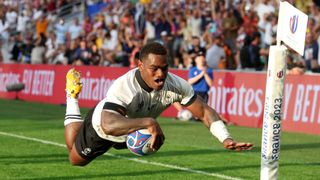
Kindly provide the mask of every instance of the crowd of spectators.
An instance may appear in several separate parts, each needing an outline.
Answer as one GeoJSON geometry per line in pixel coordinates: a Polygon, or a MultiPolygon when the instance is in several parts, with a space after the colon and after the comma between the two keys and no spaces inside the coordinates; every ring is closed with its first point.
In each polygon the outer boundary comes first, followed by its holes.
{"type": "MultiPolygon", "coordinates": [[[[157,41],[165,45],[169,51],[168,61],[171,68],[188,68],[192,66],[193,58],[200,53],[206,54],[206,60],[209,67],[213,69],[242,70],[251,70],[262,71],[266,69],[269,46],[275,44],[275,39],[277,27],[278,0],[144,0],[136,1],[98,0],[87,0],[86,4],[102,3],[106,5],[94,16],[88,16],[85,10],[83,18],[77,17],[67,23],[62,16],[57,15],[57,10],[73,1],[63,0],[12,0],[0,1],[0,44],[1,48],[0,61],[7,63],[58,64],[109,66],[123,66],[136,67],[140,48],[148,42],[157,41]]],[[[295,0],[289,0],[289,2],[305,12],[309,17],[306,39],[306,46],[304,56],[299,55],[291,50],[288,57],[288,72],[294,74],[302,74],[306,72],[320,72],[320,62],[319,51],[320,13],[317,1],[307,0],[303,1],[295,0]]]]}

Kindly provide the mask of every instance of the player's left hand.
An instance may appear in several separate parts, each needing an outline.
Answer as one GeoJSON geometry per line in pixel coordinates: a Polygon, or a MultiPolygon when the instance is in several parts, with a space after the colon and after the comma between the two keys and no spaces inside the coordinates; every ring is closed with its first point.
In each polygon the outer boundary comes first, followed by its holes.
{"type": "Polygon", "coordinates": [[[225,139],[223,143],[224,147],[224,148],[229,149],[235,151],[250,150],[252,149],[253,144],[251,143],[237,142],[232,139],[226,139],[226,141],[225,139]]]}

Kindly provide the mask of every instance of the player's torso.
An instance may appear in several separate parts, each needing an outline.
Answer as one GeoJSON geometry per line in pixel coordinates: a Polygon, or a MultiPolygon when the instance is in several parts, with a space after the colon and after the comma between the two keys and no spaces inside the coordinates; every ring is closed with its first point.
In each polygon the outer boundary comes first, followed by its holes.
{"type": "Polygon", "coordinates": [[[160,113],[174,102],[178,100],[178,96],[179,96],[177,92],[172,91],[172,88],[166,86],[161,90],[148,92],[140,88],[138,88],[131,102],[128,106],[127,109],[127,113],[128,117],[136,118],[137,117],[157,117],[160,113]]]}
{"type": "Polygon", "coordinates": [[[174,102],[180,102],[184,97],[193,95],[185,93],[185,89],[186,90],[192,89],[190,85],[184,86],[188,83],[181,78],[169,72],[163,87],[161,90],[154,90],[148,87],[146,83],[142,79],[139,71],[136,69],[127,73],[123,76],[116,80],[112,86],[108,91],[105,101],[108,104],[113,103],[122,106],[125,110],[127,116],[131,118],[148,117],[152,117],[156,118],[164,110],[174,102]]]}

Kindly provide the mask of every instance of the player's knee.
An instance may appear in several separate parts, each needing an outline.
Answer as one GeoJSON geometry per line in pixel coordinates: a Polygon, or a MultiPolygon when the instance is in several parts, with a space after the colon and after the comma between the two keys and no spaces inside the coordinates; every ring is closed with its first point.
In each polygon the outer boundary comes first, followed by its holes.
{"type": "Polygon", "coordinates": [[[84,166],[88,164],[90,162],[86,162],[77,160],[70,158],[69,157],[69,161],[72,166],[84,166]]]}
{"type": "Polygon", "coordinates": [[[70,161],[70,164],[73,166],[84,166],[88,164],[86,163],[84,164],[82,163],[70,161]]]}
{"type": "Polygon", "coordinates": [[[69,156],[69,161],[72,166],[83,166],[87,165],[90,161],[86,160],[82,158],[78,155],[73,153],[70,153],[69,156]]]}

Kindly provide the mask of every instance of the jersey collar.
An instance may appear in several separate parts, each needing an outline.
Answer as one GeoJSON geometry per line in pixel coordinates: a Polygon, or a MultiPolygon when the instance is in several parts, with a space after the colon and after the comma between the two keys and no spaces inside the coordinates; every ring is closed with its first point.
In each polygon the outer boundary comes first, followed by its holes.
{"type": "Polygon", "coordinates": [[[148,86],[143,79],[142,80],[141,74],[139,70],[137,70],[135,74],[135,76],[138,82],[141,87],[142,88],[149,93],[150,93],[153,89],[148,86]]]}

